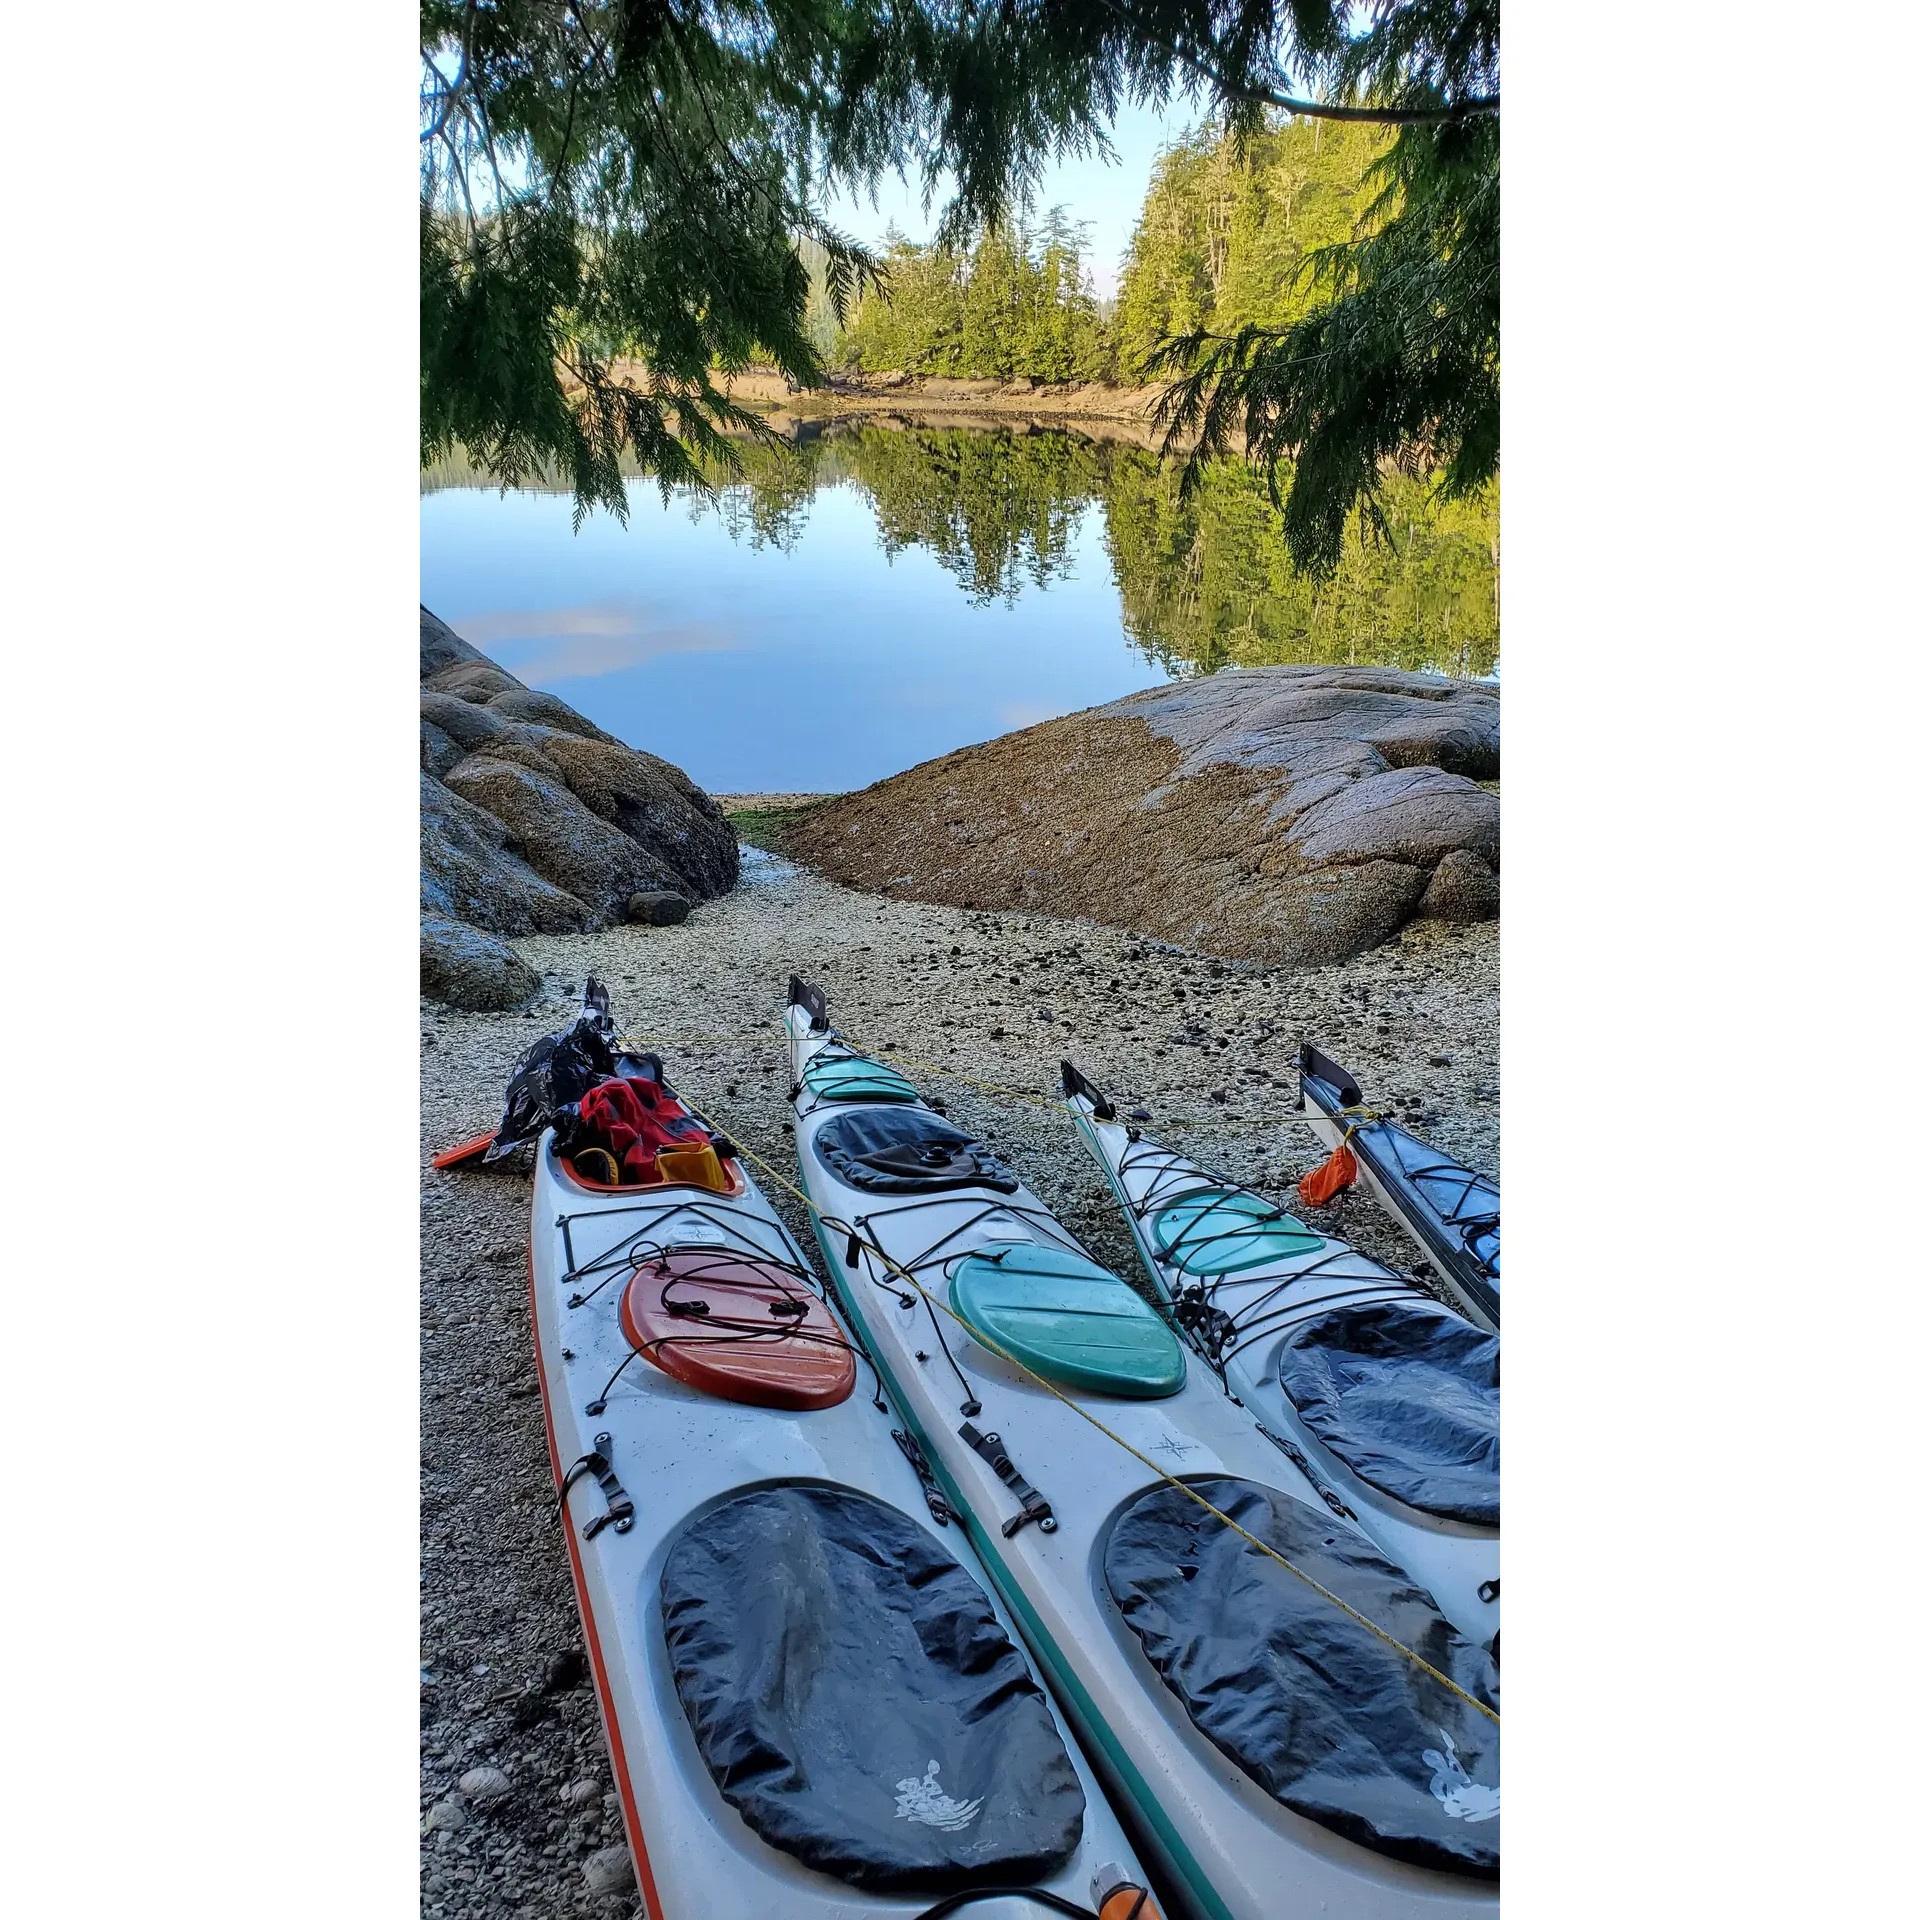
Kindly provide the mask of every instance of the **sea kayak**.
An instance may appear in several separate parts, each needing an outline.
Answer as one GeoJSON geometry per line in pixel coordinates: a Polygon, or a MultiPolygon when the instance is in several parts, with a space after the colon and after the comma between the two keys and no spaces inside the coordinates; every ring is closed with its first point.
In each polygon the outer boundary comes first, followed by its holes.
{"type": "Polygon", "coordinates": [[[1062,1064],[1066,1102],[1129,1220],[1137,1249],[1173,1322],[1189,1345],[1319,1488],[1325,1503],[1357,1524],[1385,1554],[1431,1593],[1448,1619],[1473,1641],[1495,1643],[1499,1629],[1498,1340],[1460,1318],[1407,1278],[1122,1122],[1104,1096],[1068,1062],[1062,1064]]]}
{"type": "Polygon", "coordinates": [[[875,1381],[802,1252],[732,1149],[672,1091],[654,1058],[619,1055],[640,1104],[580,1101],[536,1142],[529,1261],[536,1350],[561,1518],[627,1831],[649,1920],[870,1919],[962,1911],[972,1920],[1035,1920],[1061,1912],[1092,1918],[1111,1891],[1145,1885],[1135,1851],[939,1493],[875,1399],[875,1381]],[[622,1112],[639,1111],[671,1147],[648,1156],[618,1131],[622,1112]],[[577,1107],[607,1118],[597,1149],[577,1107]]]}
{"type": "Polygon", "coordinates": [[[1330,1512],[1314,1482],[1186,1352],[1157,1310],[1086,1251],[987,1143],[944,1121],[900,1072],[837,1037],[820,993],[794,980],[787,1014],[798,1164],[834,1292],[1074,1726],[1144,1848],[1154,1882],[1186,1912],[1220,1920],[1325,1912],[1345,1920],[1482,1920],[1495,1908],[1498,1855],[1498,1667],[1354,1526],[1330,1512]]]}
{"type": "Polygon", "coordinates": [[[1498,1182],[1463,1165],[1391,1121],[1365,1117],[1363,1092],[1353,1076],[1317,1048],[1303,1045],[1299,1064],[1301,1101],[1316,1134],[1331,1146],[1348,1145],[1355,1155],[1362,1183],[1425,1250],[1461,1298],[1470,1319],[1496,1333],[1500,1323],[1500,1195],[1498,1182]]]}

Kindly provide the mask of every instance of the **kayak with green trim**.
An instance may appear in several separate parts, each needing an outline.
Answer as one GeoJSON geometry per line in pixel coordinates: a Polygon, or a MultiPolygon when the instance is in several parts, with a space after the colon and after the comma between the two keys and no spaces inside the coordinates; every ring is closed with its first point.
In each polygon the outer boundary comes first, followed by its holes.
{"type": "Polygon", "coordinates": [[[1191,1349],[1316,1483],[1394,1561],[1424,1586],[1463,1635],[1496,1648],[1499,1629],[1499,1342],[1403,1276],[1336,1238],[1318,1232],[1271,1201],[1144,1135],[1069,1062],[1061,1063],[1066,1103],[1129,1220],[1135,1243],[1169,1315],[1191,1349]]]}
{"type": "Polygon", "coordinates": [[[1190,1354],[1154,1306],[1094,1259],[990,1145],[917,1100],[841,1097],[862,1055],[833,1031],[822,995],[794,979],[787,1014],[797,1164],[836,1304],[868,1355],[1144,1856],[1155,1884],[1180,1912],[1215,1920],[1321,1913],[1357,1920],[1489,1920],[1498,1903],[1498,1665],[1447,1621],[1431,1596],[1323,1499],[1321,1489],[1190,1354]]]}

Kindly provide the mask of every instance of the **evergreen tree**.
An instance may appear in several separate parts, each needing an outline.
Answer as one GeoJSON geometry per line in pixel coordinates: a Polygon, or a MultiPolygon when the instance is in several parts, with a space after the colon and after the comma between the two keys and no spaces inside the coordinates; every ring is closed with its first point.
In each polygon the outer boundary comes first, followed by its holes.
{"type": "MultiPolygon", "coordinates": [[[[1208,458],[1242,430],[1277,499],[1288,448],[1299,454],[1286,505],[1288,540],[1313,565],[1336,553],[1354,503],[1378,511],[1378,465],[1388,455],[1431,457],[1456,491],[1484,482],[1497,465],[1497,0],[1073,0],[421,0],[422,456],[461,445],[505,483],[550,464],[569,476],[578,508],[624,509],[623,452],[664,481],[693,481],[730,450],[721,430],[757,425],[712,379],[764,354],[802,386],[823,377],[816,282],[837,325],[882,267],[819,217],[821,190],[917,166],[953,183],[936,250],[957,255],[978,233],[1002,230],[1026,205],[1048,159],[1098,149],[1123,98],[1211,107],[1236,141],[1260,132],[1272,110],[1397,128],[1368,235],[1312,256],[1324,302],[1293,324],[1178,332],[1157,364],[1184,376],[1165,420],[1172,431],[1198,430],[1208,458]],[[797,249],[808,239],[820,250],[814,276],[797,249]]],[[[967,322],[970,264],[954,356],[1007,357],[967,322]]]]}
{"type": "MultiPolygon", "coordinates": [[[[1375,192],[1356,235],[1308,250],[1291,278],[1313,297],[1299,316],[1276,325],[1244,320],[1229,335],[1200,325],[1168,341],[1149,361],[1150,370],[1181,374],[1159,417],[1171,436],[1198,433],[1191,482],[1241,434],[1276,503],[1284,501],[1286,538],[1297,567],[1322,574],[1337,567],[1357,508],[1367,531],[1391,539],[1383,475],[1389,463],[1437,475],[1443,499],[1467,499],[1491,483],[1499,463],[1499,133],[1497,111],[1472,111],[1402,125],[1365,177],[1375,192]]],[[[1498,101],[1498,0],[1403,0],[1382,10],[1370,29],[1320,62],[1334,92],[1351,99],[1389,99],[1408,108],[1498,101]]]]}

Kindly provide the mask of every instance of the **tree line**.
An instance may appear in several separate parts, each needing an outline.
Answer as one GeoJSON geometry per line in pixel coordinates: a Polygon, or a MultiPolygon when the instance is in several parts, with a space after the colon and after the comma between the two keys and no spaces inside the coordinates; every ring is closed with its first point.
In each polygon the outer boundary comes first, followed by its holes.
{"type": "Polygon", "coordinates": [[[1112,301],[1098,300],[1086,262],[1086,228],[1056,206],[1043,221],[988,234],[969,247],[920,243],[890,230],[880,257],[885,278],[859,298],[843,327],[835,319],[825,290],[825,257],[810,261],[817,284],[809,309],[814,338],[828,364],[846,372],[1143,384],[1156,376],[1155,355],[1168,336],[1285,326],[1313,304],[1312,259],[1320,250],[1351,241],[1380,190],[1366,178],[1390,144],[1379,128],[1295,120],[1238,138],[1215,123],[1194,130],[1159,154],[1112,301]]]}

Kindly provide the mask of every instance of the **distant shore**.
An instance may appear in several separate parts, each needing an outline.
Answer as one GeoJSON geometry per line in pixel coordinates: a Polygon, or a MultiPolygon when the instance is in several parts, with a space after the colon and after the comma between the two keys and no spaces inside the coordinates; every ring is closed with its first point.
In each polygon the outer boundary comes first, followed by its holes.
{"type": "MultiPolygon", "coordinates": [[[[1154,422],[1154,413],[1167,388],[1163,385],[1128,386],[1099,381],[1046,383],[1025,378],[981,379],[918,375],[892,371],[861,375],[835,374],[820,388],[794,388],[777,372],[757,368],[715,383],[728,397],[760,414],[775,432],[797,439],[829,422],[843,421],[895,426],[1002,427],[1013,425],[1083,432],[1088,437],[1159,450],[1165,436],[1154,422]]],[[[616,362],[615,375],[637,373],[640,369],[616,362]]]]}
{"type": "Polygon", "coordinates": [[[726,388],[741,403],[809,413],[892,411],[981,411],[1149,421],[1166,388],[1161,385],[1133,387],[1101,382],[1042,383],[1029,379],[965,379],[886,372],[863,376],[834,376],[823,389],[793,389],[779,374],[754,372],[737,376],[726,388]]]}

